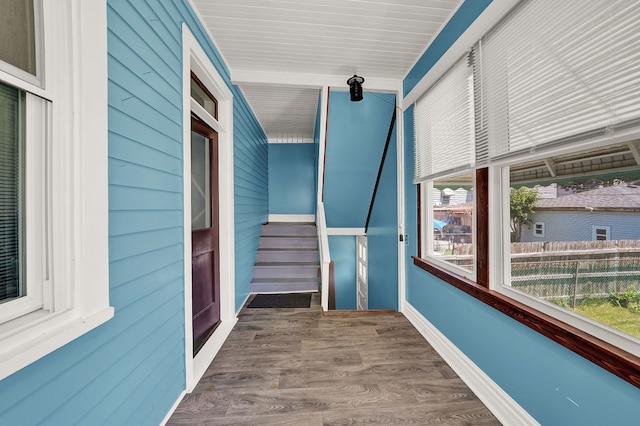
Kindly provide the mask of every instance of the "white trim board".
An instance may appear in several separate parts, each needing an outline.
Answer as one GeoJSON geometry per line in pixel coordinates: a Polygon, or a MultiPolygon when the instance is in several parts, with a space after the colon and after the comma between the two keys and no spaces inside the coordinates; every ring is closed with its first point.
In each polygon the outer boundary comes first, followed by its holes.
{"type": "Polygon", "coordinates": [[[540,425],[537,421],[514,400],[434,326],[419,313],[408,301],[404,301],[402,312],[427,341],[438,353],[502,424],[509,425],[540,425]]]}
{"type": "Polygon", "coordinates": [[[365,228],[327,228],[327,235],[334,236],[340,235],[347,236],[355,236],[366,235],[365,228]]]}
{"type": "Polygon", "coordinates": [[[269,214],[268,219],[269,223],[316,223],[316,216],[313,214],[269,214]]]}
{"type": "Polygon", "coordinates": [[[210,339],[195,357],[193,356],[191,266],[191,187],[189,178],[183,178],[184,244],[184,290],[185,322],[185,357],[186,391],[191,392],[237,321],[235,308],[234,189],[233,134],[233,95],[186,24],[182,25],[183,50],[182,63],[183,103],[183,176],[190,176],[191,170],[190,161],[184,161],[191,158],[190,151],[191,123],[190,73],[192,69],[218,101],[219,117],[215,124],[218,135],[219,163],[219,216],[220,234],[219,238],[220,250],[220,324],[210,339]]]}
{"type": "MultiPolygon", "coordinates": [[[[349,77],[348,73],[344,75],[334,75],[299,73],[288,73],[234,69],[231,73],[231,77],[232,83],[237,85],[248,84],[258,84],[280,86],[294,86],[304,88],[318,89],[329,86],[337,88],[343,88],[348,92],[348,86],[346,82],[349,77]]],[[[363,85],[364,91],[387,92],[400,92],[402,89],[402,80],[398,79],[392,79],[367,77],[363,85]]]]}
{"type": "Polygon", "coordinates": [[[175,411],[184,398],[186,396],[187,392],[183,390],[178,397],[163,419],[160,423],[161,426],[165,426],[168,422],[175,411]]]}
{"type": "Polygon", "coordinates": [[[271,138],[269,139],[268,140],[268,144],[313,144],[315,141],[312,139],[304,138],[300,139],[294,138],[286,139],[288,138],[271,138]]]}

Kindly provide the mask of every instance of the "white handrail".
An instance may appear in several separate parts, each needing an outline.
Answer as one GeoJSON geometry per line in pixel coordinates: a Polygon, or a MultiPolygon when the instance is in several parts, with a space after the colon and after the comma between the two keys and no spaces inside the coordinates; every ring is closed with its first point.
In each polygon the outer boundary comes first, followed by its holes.
{"type": "Polygon", "coordinates": [[[324,202],[319,202],[317,209],[317,228],[319,245],[319,249],[321,272],[321,303],[323,310],[328,311],[329,281],[329,265],[331,261],[330,254],[324,206],[324,202]]]}

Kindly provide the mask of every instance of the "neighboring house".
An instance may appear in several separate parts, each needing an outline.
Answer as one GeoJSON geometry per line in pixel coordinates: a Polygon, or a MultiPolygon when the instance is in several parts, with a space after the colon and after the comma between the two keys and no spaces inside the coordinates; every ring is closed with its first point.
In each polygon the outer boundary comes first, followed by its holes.
{"type": "MultiPolygon", "coordinates": [[[[557,342],[552,333],[540,334],[536,317],[511,318],[509,309],[496,309],[470,293],[494,295],[475,283],[462,292],[443,280],[441,271],[419,268],[418,192],[414,183],[414,102],[518,3],[514,0],[434,1],[429,9],[442,20],[418,23],[434,34],[423,39],[401,78],[368,78],[364,86],[380,84],[383,90],[367,91],[361,104],[350,103],[345,80],[354,70],[350,64],[334,64],[346,77],[319,74],[315,68],[326,61],[322,50],[308,50],[305,60],[314,83],[301,76],[262,69],[269,48],[257,52],[245,69],[231,70],[219,48],[206,25],[235,28],[238,21],[225,16],[236,7],[268,10],[278,2],[231,2],[195,0],[42,1],[44,28],[31,31],[19,23],[1,34],[2,53],[29,52],[29,40],[46,40],[45,48],[35,47],[47,63],[0,66],[0,105],[3,115],[1,143],[26,130],[27,142],[5,155],[12,180],[2,206],[13,220],[11,235],[22,229],[17,170],[27,175],[28,193],[26,223],[29,245],[27,272],[37,277],[36,299],[23,304],[0,303],[0,425],[67,424],[157,425],[163,422],[205,371],[237,320],[237,313],[247,299],[262,225],[274,215],[290,213],[314,218],[318,199],[325,199],[328,226],[343,231],[330,241],[339,258],[356,259],[352,244],[371,211],[368,235],[370,307],[402,311],[456,367],[491,410],[545,424],[634,424],[640,412],[640,389],[629,382],[639,373],[617,368],[626,355],[599,364],[598,355],[583,356],[557,342]],[[219,276],[219,326],[198,353],[194,355],[191,232],[197,206],[190,196],[208,185],[219,185],[218,211],[203,216],[219,224],[219,276]],[[238,82],[247,76],[314,87],[312,114],[317,117],[309,148],[270,147],[268,135],[238,82]],[[219,181],[200,176],[205,185],[197,186],[198,159],[211,159],[217,146],[219,181]],[[276,168],[296,158],[307,182],[319,183],[310,189],[276,168]],[[395,101],[398,116],[383,169],[378,168],[395,101]],[[294,203],[282,202],[280,188],[271,188],[268,182],[289,182],[294,203]],[[325,130],[327,168],[322,176],[319,150],[325,130]],[[378,198],[371,208],[368,203],[379,174],[378,198]]],[[[397,12],[413,15],[423,2],[321,2],[323,6],[362,13],[373,12],[396,21],[383,48],[390,55],[382,61],[375,42],[364,47],[375,62],[397,65],[393,50],[404,51],[405,20],[395,18],[397,12]]],[[[336,13],[323,13],[322,27],[333,31],[335,20],[357,29],[358,19],[336,13]]],[[[289,26],[276,23],[291,39],[305,39],[310,23],[289,26]]],[[[22,14],[9,15],[9,6],[31,2],[3,2],[3,28],[22,14]]],[[[360,40],[330,37],[325,42],[344,50],[360,40]]],[[[16,241],[6,257],[14,274],[21,245],[16,241]]],[[[287,2],[287,9],[303,8],[296,16],[301,22],[309,2],[287,2]]],[[[598,32],[613,25],[587,25],[588,32],[598,32]]],[[[630,18],[628,36],[637,35],[636,21],[630,18]]],[[[622,69],[639,69],[636,55],[622,69]]],[[[449,199],[468,201],[466,195],[453,191],[449,199]]],[[[614,239],[619,231],[611,222],[604,222],[614,239]]],[[[384,397],[372,387],[372,399],[384,397]]],[[[547,81],[543,72],[531,80],[547,81]]],[[[582,1],[569,6],[582,11],[582,1]]],[[[280,102],[266,102],[274,110],[280,102]]]]}
{"type": "Polygon", "coordinates": [[[522,242],[534,241],[579,241],[602,240],[640,240],[640,186],[633,184],[619,184],[552,198],[540,198],[535,209],[535,213],[531,215],[532,224],[531,228],[523,227],[522,234],[522,242]]]}

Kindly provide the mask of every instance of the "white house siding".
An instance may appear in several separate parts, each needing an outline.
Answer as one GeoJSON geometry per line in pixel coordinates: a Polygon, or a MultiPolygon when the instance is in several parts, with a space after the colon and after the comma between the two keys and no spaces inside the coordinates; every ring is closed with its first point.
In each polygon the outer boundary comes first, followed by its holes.
{"type": "MultiPolygon", "coordinates": [[[[184,312],[182,154],[182,23],[186,22],[225,80],[229,81],[229,75],[186,0],[165,1],[153,0],[108,0],[107,5],[108,23],[109,123],[109,215],[110,303],[115,309],[115,317],[107,323],[0,382],[0,424],[117,424],[158,425],[185,387],[184,354],[184,312]]],[[[231,86],[234,97],[235,225],[237,299],[244,299],[248,293],[251,270],[261,223],[267,219],[267,140],[239,90],[231,86]]]]}
{"type": "Polygon", "coordinates": [[[539,210],[530,217],[535,222],[544,222],[544,237],[538,237],[533,235],[534,228],[529,229],[525,225],[522,229],[522,242],[559,241],[591,241],[593,237],[593,226],[604,227],[610,227],[609,240],[640,240],[640,213],[636,212],[560,211],[545,211],[539,210]]]}

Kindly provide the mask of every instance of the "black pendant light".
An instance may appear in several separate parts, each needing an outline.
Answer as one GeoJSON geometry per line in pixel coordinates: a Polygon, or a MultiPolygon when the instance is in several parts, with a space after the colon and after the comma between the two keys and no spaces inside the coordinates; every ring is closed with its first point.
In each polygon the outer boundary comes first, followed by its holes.
{"type": "Polygon", "coordinates": [[[363,94],[362,83],[366,80],[362,77],[358,76],[354,74],[353,76],[346,81],[350,88],[350,100],[353,102],[361,101],[363,98],[363,94]]]}

